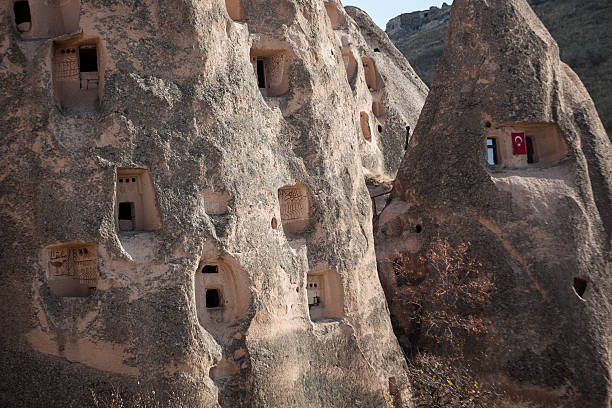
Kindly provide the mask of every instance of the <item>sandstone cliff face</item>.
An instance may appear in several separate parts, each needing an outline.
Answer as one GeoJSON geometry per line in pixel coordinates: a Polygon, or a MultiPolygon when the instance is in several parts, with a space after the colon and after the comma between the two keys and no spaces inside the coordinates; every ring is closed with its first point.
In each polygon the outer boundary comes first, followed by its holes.
{"type": "Polygon", "coordinates": [[[471,253],[494,278],[496,289],[487,315],[492,319],[497,344],[486,344],[490,356],[482,365],[524,391],[529,390],[582,407],[609,407],[612,392],[610,359],[612,321],[610,298],[612,287],[610,260],[612,148],[591,99],[575,73],[559,59],[558,46],[524,0],[454,0],[446,48],[418,124],[395,183],[392,201],[384,210],[376,227],[379,272],[390,297],[390,309],[396,312],[401,300],[392,296],[397,283],[387,260],[396,252],[415,254],[424,252],[438,234],[454,243],[471,242],[471,253]]]}
{"type": "Polygon", "coordinates": [[[0,201],[2,269],[0,294],[3,379],[0,394],[0,406],[89,406],[118,389],[127,403],[143,395],[170,406],[235,407],[385,407],[391,391],[397,404],[408,388],[402,368],[403,358],[392,331],[377,274],[371,223],[371,204],[362,172],[394,176],[405,139],[405,126],[414,126],[426,89],[385,39],[379,38],[379,54],[359,32],[369,22],[361,16],[358,27],[337,2],[314,1],[91,1],[49,2],[31,0],[26,14],[23,2],[4,2],[0,28],[1,130],[2,146],[0,201]],[[74,15],[74,7],[80,7],[78,26],[67,24],[59,34],[40,28],[74,15]],[[414,98],[407,102],[385,90],[409,89],[414,98]]]}

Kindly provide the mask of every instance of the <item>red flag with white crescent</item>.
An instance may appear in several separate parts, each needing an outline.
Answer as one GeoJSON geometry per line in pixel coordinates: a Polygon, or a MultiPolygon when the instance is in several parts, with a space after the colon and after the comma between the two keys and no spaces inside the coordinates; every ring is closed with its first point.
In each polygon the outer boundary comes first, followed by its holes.
{"type": "Polygon", "coordinates": [[[527,154],[526,148],[525,133],[523,132],[512,132],[512,136],[513,150],[514,155],[523,155],[527,154]]]}

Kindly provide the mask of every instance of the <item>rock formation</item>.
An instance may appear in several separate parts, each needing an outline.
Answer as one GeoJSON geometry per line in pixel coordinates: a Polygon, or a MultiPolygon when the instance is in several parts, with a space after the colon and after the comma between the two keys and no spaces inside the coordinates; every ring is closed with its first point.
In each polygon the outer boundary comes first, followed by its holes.
{"type": "Polygon", "coordinates": [[[280,0],[266,1],[67,1],[9,1],[2,8],[0,32],[1,120],[0,204],[2,269],[0,294],[3,379],[0,394],[0,405],[36,407],[92,406],[97,399],[103,407],[113,392],[129,406],[137,398],[154,399],[164,406],[215,407],[383,407],[392,399],[398,408],[409,389],[402,366],[404,360],[390,325],[387,307],[376,272],[371,205],[363,175],[382,179],[394,177],[404,150],[407,126],[414,126],[427,89],[382,33],[366,27],[372,23],[357,11],[358,26],[337,2],[280,0]]]}
{"type": "Polygon", "coordinates": [[[400,299],[393,296],[398,284],[388,261],[398,252],[414,256],[425,252],[438,235],[455,244],[471,242],[470,253],[493,278],[496,288],[485,314],[493,321],[491,331],[496,340],[491,344],[482,344],[489,356],[481,365],[485,379],[496,373],[506,385],[523,393],[578,407],[610,407],[612,392],[611,371],[612,339],[610,242],[612,226],[612,148],[593,103],[576,74],[559,59],[559,48],[525,0],[454,0],[446,48],[408,150],[400,168],[391,201],[381,215],[375,232],[380,275],[389,299],[391,311],[399,314],[400,299]]]}
{"type": "MultiPolygon", "coordinates": [[[[612,97],[610,81],[612,74],[612,33],[610,29],[609,17],[612,13],[612,3],[608,1],[594,0],[527,0],[557,42],[561,52],[561,59],[576,71],[594,100],[603,123],[612,141],[612,97]]],[[[386,30],[393,42],[406,57],[426,84],[430,84],[438,62],[444,50],[444,39],[450,16],[450,6],[440,8],[433,7],[428,10],[403,14],[389,21],[386,30]]]]}

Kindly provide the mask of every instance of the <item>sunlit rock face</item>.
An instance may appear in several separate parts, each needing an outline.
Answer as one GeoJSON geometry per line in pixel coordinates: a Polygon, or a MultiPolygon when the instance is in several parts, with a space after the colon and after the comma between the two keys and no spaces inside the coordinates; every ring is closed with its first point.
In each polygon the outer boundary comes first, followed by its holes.
{"type": "Polygon", "coordinates": [[[0,165],[2,268],[0,297],[3,378],[0,405],[38,407],[90,406],[120,399],[129,407],[140,398],[166,406],[215,407],[379,407],[409,399],[401,352],[391,328],[385,300],[377,275],[371,222],[372,208],[363,173],[394,177],[405,148],[405,126],[414,126],[427,90],[386,38],[362,36],[369,23],[363,15],[357,24],[338,3],[318,1],[104,1],[33,1],[18,5],[18,17],[13,2],[4,3],[0,28],[0,54],[2,154],[0,165]],[[49,25],[58,15],[66,17],[66,26],[49,25]],[[411,88],[407,103],[397,92],[411,88]],[[362,119],[369,118],[367,138],[362,119]]]}
{"type": "MultiPolygon", "coordinates": [[[[612,318],[610,312],[611,275],[610,258],[612,148],[592,101],[577,76],[560,59],[557,45],[524,0],[456,0],[453,4],[446,49],[396,181],[391,203],[385,208],[376,227],[377,249],[381,277],[390,299],[390,310],[399,315],[401,300],[393,297],[397,284],[388,260],[397,252],[416,254],[425,252],[438,235],[455,244],[471,242],[471,254],[494,279],[496,289],[485,315],[492,320],[493,344],[480,344],[487,358],[478,360],[487,379],[496,377],[525,395],[545,395],[546,400],[586,407],[609,407],[611,395],[610,368],[612,318]]],[[[399,339],[408,347],[409,339],[399,339]]],[[[410,322],[399,321],[405,328],[410,322]]]]}

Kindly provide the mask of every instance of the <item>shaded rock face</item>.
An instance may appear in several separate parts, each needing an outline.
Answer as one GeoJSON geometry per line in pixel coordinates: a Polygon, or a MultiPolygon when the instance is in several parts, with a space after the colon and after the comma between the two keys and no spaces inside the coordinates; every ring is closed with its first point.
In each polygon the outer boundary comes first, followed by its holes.
{"type": "MultiPolygon", "coordinates": [[[[407,391],[402,354],[392,331],[384,296],[377,276],[371,221],[371,204],[362,171],[394,176],[404,146],[406,125],[413,126],[426,90],[386,38],[363,38],[358,30],[370,23],[362,16],[358,27],[338,3],[317,1],[142,1],[82,1],[78,28],[45,35],[38,22],[40,2],[30,1],[31,21],[17,29],[12,1],[2,7],[0,34],[2,173],[0,207],[2,268],[0,296],[3,382],[0,386],[0,406],[91,406],[95,397],[103,404],[116,389],[128,406],[140,397],[153,398],[167,406],[238,407],[370,407],[387,406],[390,383],[398,402],[407,391]],[[406,102],[386,91],[411,87],[415,99],[406,102]],[[360,112],[370,117],[370,140],[365,139],[360,112]],[[386,112],[383,136],[374,132],[382,112],[386,112]],[[37,34],[35,41],[22,34],[26,28],[37,34]],[[377,54],[368,41],[380,41],[377,54]]],[[[78,1],[60,5],[79,7],[78,1]]]]}
{"type": "MultiPolygon", "coordinates": [[[[373,62],[377,77],[377,89],[355,89],[354,93],[359,101],[365,99],[367,104],[371,96],[374,118],[373,128],[377,144],[376,148],[365,149],[362,158],[366,175],[370,179],[380,181],[389,181],[395,178],[409,138],[415,127],[428,92],[427,88],[407,61],[392,43],[386,33],[379,28],[366,13],[356,7],[346,7],[346,12],[358,26],[360,35],[352,35],[348,38],[359,38],[365,40],[365,50],[360,49],[360,54],[373,62]],[[379,165],[380,159],[381,151],[383,163],[379,165]]],[[[338,33],[341,42],[346,40],[346,34],[338,33]]]]}
{"type": "MultiPolygon", "coordinates": [[[[612,138],[612,96],[609,79],[612,75],[612,33],[609,29],[609,16],[612,12],[612,2],[597,0],[528,0],[532,7],[559,45],[562,59],[578,74],[595,102],[598,112],[610,138],[612,138]]],[[[385,29],[393,42],[406,57],[426,84],[431,83],[436,67],[445,47],[444,39],[450,16],[450,6],[439,9],[434,7],[429,10],[403,14],[389,21],[385,29]]]]}
{"type": "MultiPolygon", "coordinates": [[[[379,272],[390,301],[390,310],[397,313],[402,300],[392,297],[397,284],[388,260],[397,252],[411,254],[424,253],[438,234],[455,244],[471,242],[471,254],[494,278],[496,289],[486,314],[493,322],[492,331],[496,344],[487,344],[489,358],[481,365],[519,389],[539,390],[551,398],[591,407],[609,406],[611,395],[610,368],[612,317],[610,313],[611,274],[610,257],[612,148],[590,97],[576,75],[559,58],[558,46],[524,0],[456,0],[453,5],[446,49],[394,187],[393,198],[380,217],[376,230],[379,272]]],[[[405,327],[409,322],[397,322],[405,327]]]]}

